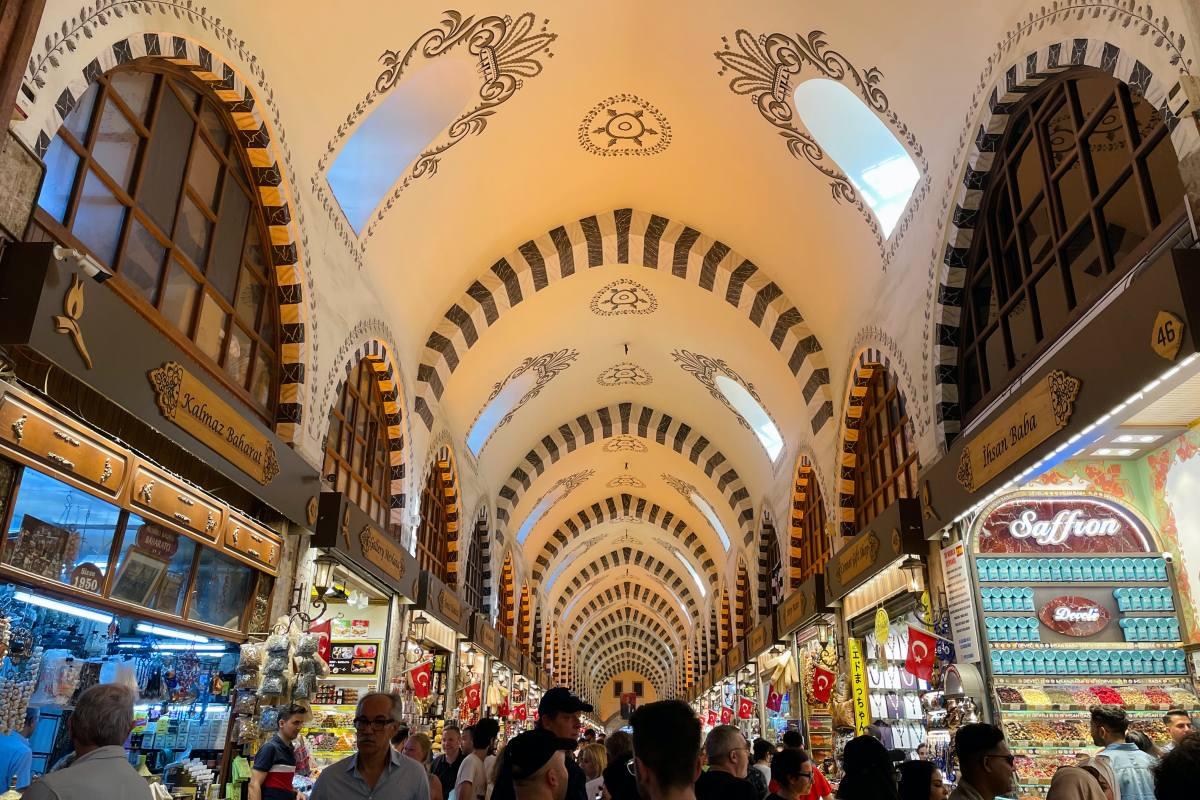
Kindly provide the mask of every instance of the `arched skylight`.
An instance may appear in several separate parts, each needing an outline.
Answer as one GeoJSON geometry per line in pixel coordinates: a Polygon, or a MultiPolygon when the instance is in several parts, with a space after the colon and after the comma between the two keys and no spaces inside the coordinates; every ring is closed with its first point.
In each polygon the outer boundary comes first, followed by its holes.
{"type": "Polygon", "coordinates": [[[794,93],[796,110],[805,127],[851,181],[875,214],[885,237],[890,236],[920,178],[920,172],[910,155],[883,122],[847,87],[839,82],[826,79],[812,79],[799,84],[794,93]]]}
{"type": "Polygon", "coordinates": [[[677,558],[683,565],[686,570],[692,577],[700,593],[701,597],[705,597],[707,593],[705,585],[687,557],[677,548],[659,539],[661,544],[677,558]]]}
{"type": "Polygon", "coordinates": [[[366,117],[346,140],[328,170],[327,181],[338,204],[356,233],[361,234],[376,208],[420,153],[477,98],[480,81],[471,59],[453,54],[432,60],[429,64],[406,76],[371,109],[366,117]]]}
{"type": "Polygon", "coordinates": [[[538,384],[538,374],[536,370],[530,369],[518,375],[504,385],[496,396],[486,404],[469,431],[467,438],[467,445],[473,455],[478,456],[483,447],[502,420],[517,407],[523,397],[538,384]]]}
{"type": "Polygon", "coordinates": [[[698,492],[692,492],[689,499],[702,513],[718,535],[726,552],[729,550],[730,544],[729,539],[715,511],[704,499],[698,492]]]}
{"type": "Polygon", "coordinates": [[[772,462],[776,460],[783,448],[783,439],[773,420],[746,388],[736,381],[724,375],[717,375],[714,379],[714,383],[734,409],[745,419],[765,449],[772,462]]]}

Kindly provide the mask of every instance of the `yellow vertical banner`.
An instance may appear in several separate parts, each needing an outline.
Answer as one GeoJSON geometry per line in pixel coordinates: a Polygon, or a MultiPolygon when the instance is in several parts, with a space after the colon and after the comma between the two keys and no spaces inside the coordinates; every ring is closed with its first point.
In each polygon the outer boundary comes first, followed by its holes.
{"type": "Polygon", "coordinates": [[[870,722],[870,713],[865,663],[861,639],[849,638],[847,644],[850,672],[851,698],[857,735],[864,734],[870,722]]]}

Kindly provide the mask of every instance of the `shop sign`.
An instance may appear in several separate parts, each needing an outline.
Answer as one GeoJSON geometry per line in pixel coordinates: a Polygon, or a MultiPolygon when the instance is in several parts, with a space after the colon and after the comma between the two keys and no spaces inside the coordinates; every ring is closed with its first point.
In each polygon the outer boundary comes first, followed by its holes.
{"type": "Polygon", "coordinates": [[[335,640],[331,642],[329,666],[331,675],[373,676],[378,672],[379,653],[379,644],[350,641],[339,641],[335,640]]]}
{"type": "Polygon", "coordinates": [[[1038,615],[1041,622],[1049,628],[1063,635],[1074,637],[1090,637],[1098,633],[1106,627],[1111,619],[1111,615],[1108,610],[1093,600],[1079,596],[1061,596],[1053,599],[1041,607],[1038,615]]]}
{"type": "Polygon", "coordinates": [[[1175,361],[1183,342],[1184,321],[1171,312],[1163,310],[1158,313],[1152,329],[1151,346],[1155,353],[1166,360],[1175,361]]]}
{"type": "Polygon", "coordinates": [[[1017,497],[1002,502],[989,513],[979,532],[978,553],[1013,553],[1139,553],[1153,551],[1150,537],[1144,526],[1130,513],[1111,501],[1096,497],[1063,495],[1058,497],[1017,497]]]}
{"type": "Polygon", "coordinates": [[[445,587],[442,587],[438,595],[437,602],[437,609],[441,615],[449,621],[456,627],[461,627],[462,623],[463,606],[461,601],[452,591],[445,587]]]}
{"type": "Polygon", "coordinates": [[[826,589],[830,599],[840,599],[904,555],[922,555],[927,551],[923,536],[922,510],[917,499],[899,499],[886,508],[872,523],[870,527],[853,537],[846,546],[836,553],[826,569],[826,589]]]}
{"type": "Polygon", "coordinates": [[[810,606],[809,597],[802,590],[798,590],[786,598],[781,604],[777,612],[778,629],[789,633],[797,628],[802,620],[808,615],[810,606]]]}
{"type": "Polygon", "coordinates": [[[497,657],[500,652],[500,641],[498,633],[495,628],[487,624],[483,615],[478,613],[474,616],[472,638],[474,643],[489,654],[497,657]]]}
{"type": "Polygon", "coordinates": [[[874,622],[874,630],[876,641],[879,645],[882,653],[883,644],[888,641],[890,633],[890,619],[887,610],[881,606],[876,612],[874,622]]]}
{"type": "Polygon", "coordinates": [[[70,581],[71,585],[84,591],[98,594],[101,590],[103,582],[103,573],[94,563],[85,562],[80,564],[72,571],[70,581]]]}
{"type": "Polygon", "coordinates": [[[268,484],[281,471],[272,442],[203,383],[174,361],[168,361],[147,373],[161,414],[263,485],[268,484]]]}
{"type": "Polygon", "coordinates": [[[774,639],[772,625],[772,620],[768,619],[752,629],[748,634],[746,638],[747,647],[748,647],[747,655],[751,657],[756,657],[768,648],[774,639]]]}
{"type": "Polygon", "coordinates": [[[868,689],[865,662],[861,639],[849,638],[847,644],[850,670],[851,698],[856,734],[861,735],[865,733],[871,719],[868,697],[868,689]]]}
{"type": "Polygon", "coordinates": [[[140,526],[136,535],[137,548],[142,551],[154,557],[167,561],[174,557],[178,549],[178,534],[156,525],[147,523],[140,526]]]}
{"type": "Polygon", "coordinates": [[[379,531],[368,525],[360,530],[359,539],[362,553],[364,558],[398,582],[403,578],[405,570],[405,564],[401,548],[379,531]]]}
{"type": "Polygon", "coordinates": [[[878,535],[873,531],[868,531],[855,539],[840,553],[835,566],[835,571],[839,584],[849,584],[860,576],[874,564],[878,555],[880,544],[878,535]]]}
{"type": "MultiPolygon", "coordinates": [[[[953,641],[953,649],[962,663],[980,662],[980,641],[968,571],[968,565],[965,547],[961,541],[944,548],[941,552],[943,577],[947,593],[947,603],[953,641]]],[[[939,638],[938,645],[944,651],[937,657],[947,660],[946,643],[939,638]]]]}
{"type": "Polygon", "coordinates": [[[1061,370],[1053,370],[971,440],[962,451],[956,473],[957,481],[969,492],[974,492],[1049,437],[1066,426],[1072,415],[1081,384],[1078,379],[1061,370]]]}

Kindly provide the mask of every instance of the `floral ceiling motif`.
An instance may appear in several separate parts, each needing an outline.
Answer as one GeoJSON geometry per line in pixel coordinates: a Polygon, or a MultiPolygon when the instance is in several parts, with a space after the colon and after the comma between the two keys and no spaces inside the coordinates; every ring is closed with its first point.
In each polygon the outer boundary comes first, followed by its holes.
{"type": "Polygon", "coordinates": [[[589,153],[603,157],[632,155],[637,156],[655,155],[666,149],[671,141],[671,127],[664,115],[650,103],[633,94],[619,94],[608,98],[595,105],[579,124],[578,135],[580,146],[589,153]]]}
{"type": "Polygon", "coordinates": [[[647,448],[645,444],[635,436],[621,435],[609,439],[605,444],[603,448],[605,452],[624,452],[643,453],[647,452],[647,448]]]}
{"type": "Polygon", "coordinates": [[[496,383],[468,430],[473,429],[483,413],[508,385],[525,375],[532,375],[532,384],[498,422],[479,449],[480,454],[495,433],[508,424],[517,412],[527,403],[538,396],[545,386],[569,367],[578,358],[579,352],[571,347],[527,358],[501,381],[496,383]]]}
{"type": "Polygon", "coordinates": [[[654,313],[658,307],[658,301],[653,292],[645,286],[633,280],[622,278],[606,285],[593,295],[590,304],[591,313],[601,316],[646,315],[654,313]]]}
{"type": "Polygon", "coordinates": [[[624,474],[610,480],[606,485],[609,488],[626,487],[641,488],[645,488],[645,483],[634,475],[624,474]]]}
{"type": "Polygon", "coordinates": [[[654,381],[651,375],[646,369],[631,362],[620,362],[606,369],[597,376],[596,381],[600,386],[609,387],[625,386],[629,385],[642,386],[650,385],[654,381]]]}
{"type": "MultiPolygon", "coordinates": [[[[716,385],[717,376],[722,375],[742,386],[746,391],[762,409],[763,413],[767,413],[764,405],[753,384],[744,379],[723,360],[681,349],[672,352],[672,357],[684,371],[692,375],[705,386],[713,397],[721,402],[733,413],[743,427],[755,433],[754,428],[746,418],[734,406],[726,395],[716,385]]],[[[778,423],[768,414],[776,429],[780,430],[778,423]]]]}

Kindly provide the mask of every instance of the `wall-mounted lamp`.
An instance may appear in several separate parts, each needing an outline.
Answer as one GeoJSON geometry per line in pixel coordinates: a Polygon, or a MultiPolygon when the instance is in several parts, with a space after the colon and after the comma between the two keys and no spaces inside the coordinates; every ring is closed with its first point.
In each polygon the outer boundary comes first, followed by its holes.
{"type": "Polygon", "coordinates": [[[925,567],[921,558],[915,555],[907,555],[898,567],[907,574],[908,578],[909,591],[915,592],[919,590],[921,578],[924,572],[925,567]]]}
{"type": "Polygon", "coordinates": [[[416,616],[411,620],[410,627],[411,638],[418,640],[424,640],[430,621],[422,612],[418,611],[416,616]]]}

